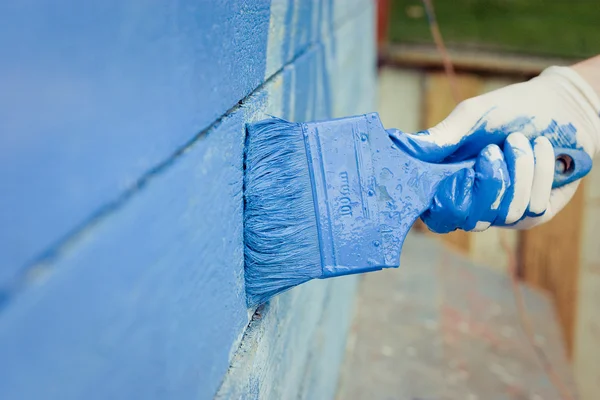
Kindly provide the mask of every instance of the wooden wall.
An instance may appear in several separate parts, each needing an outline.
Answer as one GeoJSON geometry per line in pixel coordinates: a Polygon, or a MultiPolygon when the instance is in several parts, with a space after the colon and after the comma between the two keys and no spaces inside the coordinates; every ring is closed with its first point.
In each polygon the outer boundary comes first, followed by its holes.
{"type": "Polygon", "coordinates": [[[6,3],[0,4],[0,86],[2,90],[0,113],[0,180],[3,184],[0,211],[0,398],[7,399],[205,399],[242,392],[260,399],[289,398],[290,392],[304,398],[325,398],[334,392],[352,307],[356,278],[310,283],[280,296],[257,315],[246,308],[243,269],[243,148],[246,123],[272,114],[297,121],[367,112],[374,110],[375,74],[375,37],[373,4],[370,0],[334,1],[241,0],[156,2],[151,4],[139,0],[91,2],[64,1],[50,4],[6,3]]]}

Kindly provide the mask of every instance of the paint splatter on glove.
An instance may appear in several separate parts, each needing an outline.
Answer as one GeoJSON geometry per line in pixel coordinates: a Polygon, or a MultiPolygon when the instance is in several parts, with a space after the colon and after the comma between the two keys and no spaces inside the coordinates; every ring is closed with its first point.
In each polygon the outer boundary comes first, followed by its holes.
{"type": "Polygon", "coordinates": [[[411,135],[404,135],[403,145],[406,151],[423,160],[431,162],[451,162],[477,157],[474,169],[464,169],[449,177],[440,184],[431,207],[422,215],[422,219],[431,230],[442,234],[458,229],[470,231],[481,231],[493,226],[527,228],[549,220],[567,204],[577,189],[579,181],[552,190],[555,166],[553,146],[582,149],[593,158],[600,149],[600,99],[584,79],[569,67],[550,67],[537,77],[527,82],[515,84],[462,102],[446,119],[433,128],[411,135]]]}

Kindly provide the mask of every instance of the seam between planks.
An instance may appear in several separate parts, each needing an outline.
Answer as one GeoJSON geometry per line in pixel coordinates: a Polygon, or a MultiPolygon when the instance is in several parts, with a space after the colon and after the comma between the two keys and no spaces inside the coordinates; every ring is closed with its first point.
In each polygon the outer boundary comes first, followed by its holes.
{"type": "Polygon", "coordinates": [[[126,205],[130,199],[142,190],[157,177],[168,170],[170,166],[177,162],[180,156],[188,151],[206,135],[217,128],[234,113],[241,109],[250,98],[262,90],[274,80],[287,68],[291,66],[301,57],[320,46],[319,41],[310,44],[297,53],[290,61],[282,65],[278,70],[246,96],[207,127],[195,135],[182,146],[175,150],[169,157],[146,172],[133,184],[114,199],[101,207],[89,217],[63,237],[20,268],[14,279],[5,286],[0,287],[0,313],[19,292],[29,286],[35,276],[42,275],[46,276],[50,269],[50,264],[56,263],[62,256],[79,243],[89,232],[106,219],[126,205]]]}
{"type": "Polygon", "coordinates": [[[191,138],[164,160],[140,176],[133,184],[118,195],[112,200],[100,207],[67,233],[45,249],[40,252],[19,268],[14,278],[0,287],[0,314],[15,297],[36,281],[35,277],[41,276],[46,277],[52,272],[52,265],[71,249],[75,247],[97,226],[127,204],[130,199],[142,190],[156,177],[167,171],[170,166],[177,162],[180,156],[189,150],[208,133],[216,129],[231,115],[242,108],[249,99],[266,87],[288,68],[294,65],[296,61],[308,53],[324,45],[323,40],[335,36],[335,33],[345,25],[353,21],[365,12],[366,7],[356,7],[356,12],[350,13],[340,24],[333,24],[333,29],[325,34],[321,35],[301,48],[290,60],[286,62],[253,90],[209,125],[191,138]]]}
{"type": "MultiPolygon", "coordinates": [[[[232,344],[232,354],[229,367],[224,375],[217,391],[214,396],[216,400],[220,400],[228,397],[228,394],[235,393],[235,387],[229,385],[226,378],[237,369],[241,368],[244,361],[244,357],[256,349],[257,346],[264,329],[263,321],[271,311],[269,302],[258,307],[254,312],[240,334],[239,339],[232,344]]],[[[325,45],[322,40],[329,38],[333,38],[337,32],[348,23],[350,23],[362,16],[366,12],[373,10],[363,5],[363,7],[356,7],[357,12],[349,13],[348,18],[344,19],[342,23],[334,24],[333,29],[326,35],[319,37],[317,41],[309,43],[306,48],[302,49],[301,53],[307,53],[316,47],[325,45]]],[[[268,78],[270,79],[278,74],[285,68],[282,68],[268,78]]],[[[355,312],[355,310],[350,317],[350,325],[355,312]]],[[[297,57],[285,66],[293,64],[297,57]]],[[[330,299],[328,295],[325,303],[330,299]]],[[[351,307],[356,308],[356,304],[351,307]]],[[[320,320],[324,317],[321,315],[320,320]]],[[[249,357],[254,358],[251,354],[249,357]]],[[[340,376],[337,377],[339,382],[340,376]]],[[[348,329],[351,329],[349,324],[348,329]]]]}

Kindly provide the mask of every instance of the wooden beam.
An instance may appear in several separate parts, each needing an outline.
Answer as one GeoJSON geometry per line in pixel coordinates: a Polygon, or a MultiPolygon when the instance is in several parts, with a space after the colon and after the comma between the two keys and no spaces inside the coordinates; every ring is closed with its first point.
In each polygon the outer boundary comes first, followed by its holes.
{"type": "MultiPolygon", "coordinates": [[[[455,108],[456,102],[452,96],[448,79],[444,72],[432,72],[427,75],[425,87],[425,108],[423,125],[427,127],[433,127],[447,117],[450,112],[455,108]]],[[[472,74],[458,74],[457,77],[460,95],[463,99],[472,97],[481,93],[483,89],[483,81],[479,76],[472,74]]],[[[463,231],[456,231],[443,236],[443,240],[455,248],[465,253],[469,253],[471,246],[471,234],[463,231]]]]}
{"type": "Polygon", "coordinates": [[[577,312],[577,299],[580,258],[580,241],[582,233],[584,206],[584,185],[583,183],[567,206],[549,222],[538,227],[520,232],[519,251],[519,275],[522,280],[534,286],[545,289],[550,292],[555,302],[557,312],[562,328],[569,357],[572,356],[577,312]]]}
{"type": "Polygon", "coordinates": [[[389,0],[376,0],[377,14],[377,39],[378,47],[382,48],[388,44],[388,30],[389,24],[390,2],[389,0]]]}
{"type": "MultiPolygon", "coordinates": [[[[544,69],[552,65],[569,65],[579,60],[551,57],[542,57],[475,48],[450,47],[448,51],[456,70],[460,72],[499,75],[513,75],[525,77],[532,77],[537,75],[544,69]]],[[[433,45],[413,44],[389,44],[385,46],[380,46],[379,58],[381,64],[392,65],[403,67],[434,69],[443,69],[442,60],[438,51],[433,45]]]]}

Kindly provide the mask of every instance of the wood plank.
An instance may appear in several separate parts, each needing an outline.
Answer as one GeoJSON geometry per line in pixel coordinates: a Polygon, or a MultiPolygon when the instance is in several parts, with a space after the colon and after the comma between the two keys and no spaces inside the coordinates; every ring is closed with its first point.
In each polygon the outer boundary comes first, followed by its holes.
{"type": "MultiPolygon", "coordinates": [[[[553,57],[544,57],[505,52],[492,51],[483,49],[465,48],[451,46],[447,49],[457,72],[502,75],[511,75],[521,77],[532,77],[537,75],[544,69],[553,65],[571,65],[579,60],[553,57]]],[[[382,63],[399,67],[442,69],[443,64],[438,51],[433,44],[406,44],[390,44],[380,49],[380,56],[382,63]]]]}
{"type": "MultiPolygon", "coordinates": [[[[83,228],[98,213],[113,206],[127,191],[136,189],[144,175],[148,175],[286,64],[307,50],[309,46],[323,40],[371,5],[371,0],[304,0],[208,1],[186,0],[153,5],[141,0],[112,0],[93,2],[67,0],[33,7],[23,2],[0,2],[0,86],[4,95],[0,100],[0,129],[8,134],[0,134],[0,180],[3,185],[0,200],[0,286],[5,285],[26,266],[54,252],[56,245],[83,228]]],[[[361,59],[373,61],[371,54],[361,59]]]]}
{"type": "Polygon", "coordinates": [[[527,283],[549,291],[554,300],[561,325],[569,356],[573,353],[577,310],[578,288],[582,228],[585,202],[585,182],[580,185],[573,198],[566,207],[549,222],[537,227],[520,232],[519,249],[519,276],[527,283]]]}
{"type": "Polygon", "coordinates": [[[573,355],[573,363],[581,396],[581,399],[595,399],[600,390],[600,340],[600,247],[597,242],[600,235],[600,168],[595,168],[585,179],[585,212],[581,242],[581,253],[579,279],[577,313],[575,344],[573,355]]]}
{"type": "MultiPolygon", "coordinates": [[[[344,346],[352,315],[357,275],[326,280],[317,280],[300,286],[270,301],[267,312],[254,317],[234,357],[230,368],[215,399],[296,399],[300,400],[331,399],[335,393],[337,379],[344,352],[344,346]]],[[[364,55],[372,53],[374,42],[373,9],[368,7],[354,19],[339,27],[332,39],[336,44],[325,42],[325,52],[330,55],[325,62],[331,70],[328,83],[332,85],[333,112],[335,116],[351,115],[372,110],[375,105],[374,59],[364,55]],[[361,93],[360,99],[356,99],[353,93],[361,93]]],[[[305,83],[296,80],[295,96],[307,89],[305,83]]],[[[312,108],[321,114],[325,108],[322,99],[312,108]]],[[[302,113],[302,118],[311,119],[319,116],[302,113]]],[[[319,86],[320,79],[314,85],[319,86]]]]}
{"type": "Polygon", "coordinates": [[[0,37],[11,39],[0,40],[0,84],[4,94],[0,108],[2,131],[11,133],[0,135],[0,179],[3,183],[3,194],[0,198],[0,285],[25,264],[83,223],[95,211],[133,186],[141,175],[169,157],[264,81],[265,74],[270,2],[263,0],[245,4],[243,13],[239,12],[239,1],[227,0],[224,4],[186,0],[162,6],[151,6],[140,0],[83,2],[69,0],[35,7],[22,3],[0,4],[0,37]]]}
{"type": "Polygon", "coordinates": [[[249,332],[242,343],[257,351],[252,364],[239,346],[249,318],[245,302],[243,252],[243,154],[246,123],[272,115],[311,119],[329,118],[332,109],[349,116],[374,110],[374,31],[371,7],[367,7],[335,32],[335,52],[332,44],[314,44],[210,130],[200,136],[106,214],[58,250],[55,257],[24,272],[15,286],[0,294],[0,399],[27,399],[212,399],[226,374],[230,389],[246,389],[243,394],[268,399],[290,398],[303,391],[308,399],[328,398],[334,387],[351,310],[356,276],[304,285],[277,297],[257,329],[249,332]],[[229,367],[233,354],[244,370],[229,367]],[[259,348],[253,347],[249,335],[258,334],[259,348]],[[362,60],[348,64],[347,59],[362,60]]]}
{"type": "MultiPolygon", "coordinates": [[[[427,74],[425,90],[424,126],[429,127],[433,127],[444,119],[453,110],[456,105],[456,101],[452,96],[448,79],[445,73],[441,72],[432,72],[427,74]]],[[[473,74],[458,74],[457,77],[460,95],[462,99],[470,98],[481,93],[483,89],[483,81],[481,77],[473,74]]],[[[442,236],[443,241],[456,249],[465,253],[470,251],[472,233],[461,231],[456,231],[442,236]]]]}

